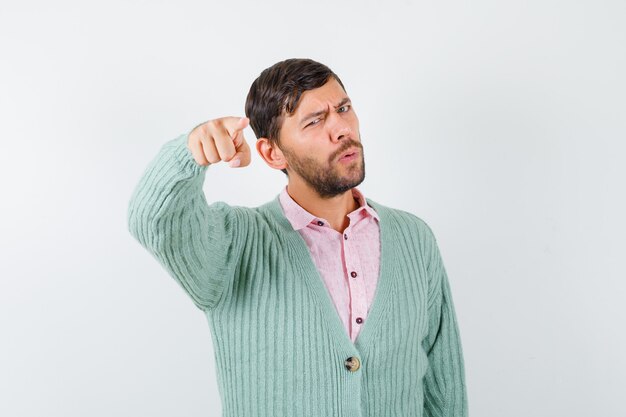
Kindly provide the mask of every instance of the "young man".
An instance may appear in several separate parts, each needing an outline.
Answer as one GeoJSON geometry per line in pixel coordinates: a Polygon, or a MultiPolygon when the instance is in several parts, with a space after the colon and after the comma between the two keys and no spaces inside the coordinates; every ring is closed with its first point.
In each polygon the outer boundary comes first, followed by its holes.
{"type": "Polygon", "coordinates": [[[467,400],[462,349],[449,283],[436,240],[429,226],[415,215],[365,198],[357,187],[365,178],[365,165],[357,115],[340,78],[324,65],[308,59],[286,59],[264,70],[252,84],[245,105],[246,117],[215,118],[166,143],[149,165],[134,192],[128,208],[128,231],[163,264],[207,318],[214,344],[217,375],[224,417],[401,417],[424,416],[467,417],[467,400]],[[232,206],[222,201],[207,203],[202,187],[208,166],[225,160],[232,167],[246,167],[252,155],[242,132],[249,122],[257,138],[257,152],[270,167],[287,173],[287,184],[273,200],[257,207],[232,206]]]}

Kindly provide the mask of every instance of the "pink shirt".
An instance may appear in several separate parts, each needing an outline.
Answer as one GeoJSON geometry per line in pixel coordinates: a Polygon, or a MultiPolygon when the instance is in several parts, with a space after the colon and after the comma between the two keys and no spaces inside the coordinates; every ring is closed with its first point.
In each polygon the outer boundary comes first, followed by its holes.
{"type": "Polygon", "coordinates": [[[350,222],[343,234],[331,228],[327,219],[317,217],[307,211],[294,201],[288,193],[286,185],[279,196],[283,212],[295,230],[299,231],[308,247],[314,262],[350,338],[354,343],[361,328],[367,319],[368,312],[373,300],[378,279],[380,260],[379,217],[375,210],[367,204],[363,195],[356,187],[351,190],[360,207],[348,214],[350,222]]]}

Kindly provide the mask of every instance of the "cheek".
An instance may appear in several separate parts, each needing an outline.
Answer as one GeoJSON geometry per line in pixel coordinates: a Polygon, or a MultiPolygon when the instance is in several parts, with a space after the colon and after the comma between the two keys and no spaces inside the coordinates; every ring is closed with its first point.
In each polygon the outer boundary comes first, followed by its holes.
{"type": "Polygon", "coordinates": [[[328,159],[331,151],[319,145],[321,143],[319,139],[312,137],[304,143],[301,143],[289,150],[291,151],[290,156],[296,158],[302,162],[302,163],[318,165],[328,163],[328,159]]]}
{"type": "Polygon", "coordinates": [[[358,118],[355,114],[351,114],[349,118],[349,122],[352,128],[356,131],[358,131],[359,126],[359,122],[358,118]]]}

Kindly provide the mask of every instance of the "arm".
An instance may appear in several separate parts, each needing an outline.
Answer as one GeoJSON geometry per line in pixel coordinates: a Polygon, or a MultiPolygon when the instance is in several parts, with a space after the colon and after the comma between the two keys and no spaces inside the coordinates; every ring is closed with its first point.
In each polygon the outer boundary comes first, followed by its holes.
{"type": "Polygon", "coordinates": [[[429,323],[429,333],[422,344],[428,356],[429,366],[424,379],[424,416],[429,417],[466,417],[468,413],[467,397],[465,381],[464,362],[460,336],[448,278],[437,243],[432,232],[428,227],[429,236],[426,253],[426,257],[428,264],[427,270],[430,282],[428,307],[429,323]]]}
{"type": "Polygon", "coordinates": [[[220,300],[225,287],[232,278],[240,256],[243,228],[241,222],[244,213],[238,208],[219,201],[208,205],[202,188],[208,165],[201,165],[196,162],[187,146],[188,134],[183,134],[163,145],[142,176],[131,197],[127,213],[127,227],[132,236],[156,258],[180,285],[199,309],[206,310],[215,307],[220,300]]]}

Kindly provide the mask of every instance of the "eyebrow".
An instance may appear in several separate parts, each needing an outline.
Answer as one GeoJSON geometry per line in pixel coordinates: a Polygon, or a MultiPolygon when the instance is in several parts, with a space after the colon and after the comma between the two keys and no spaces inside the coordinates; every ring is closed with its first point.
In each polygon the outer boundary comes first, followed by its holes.
{"type": "MultiPolygon", "coordinates": [[[[302,123],[313,117],[315,117],[326,113],[326,109],[321,111],[314,112],[306,115],[300,120],[300,123],[302,123]]],[[[335,106],[334,106],[336,109],[346,104],[347,103],[351,102],[350,98],[346,97],[345,97],[335,106]]]]}

